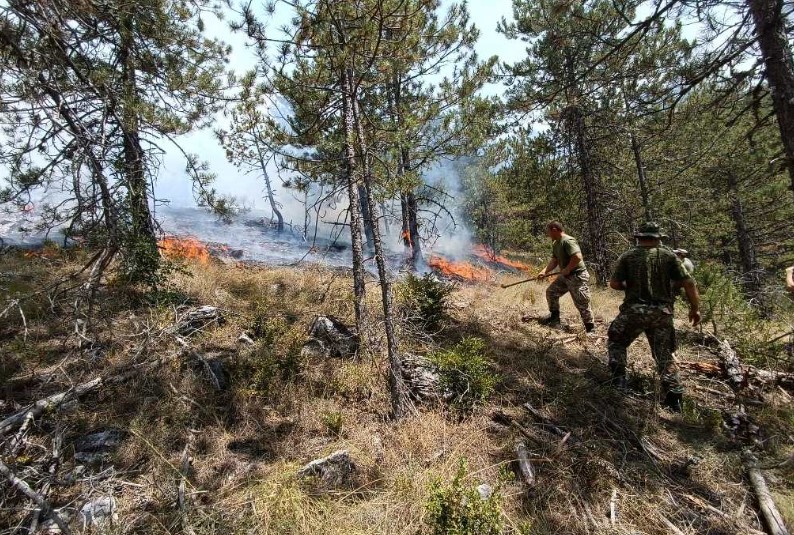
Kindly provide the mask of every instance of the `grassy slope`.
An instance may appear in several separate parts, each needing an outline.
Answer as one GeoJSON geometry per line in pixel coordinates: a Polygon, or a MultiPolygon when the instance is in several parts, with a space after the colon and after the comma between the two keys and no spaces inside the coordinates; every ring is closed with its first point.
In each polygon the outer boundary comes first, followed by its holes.
{"type": "MultiPolygon", "coordinates": [[[[54,504],[79,507],[86,497],[112,494],[119,501],[118,533],[357,533],[412,534],[423,530],[432,481],[450,481],[463,457],[468,461],[467,484],[496,483],[510,465],[518,431],[494,423],[489,416],[498,409],[519,421],[533,437],[526,440],[539,475],[535,488],[528,490],[515,480],[499,487],[506,533],[668,533],[662,515],[685,533],[734,533],[762,529],[741,468],[739,444],[722,433],[719,408],[731,406],[728,399],[712,393],[723,386],[684,372],[690,398],[683,419],[662,412],[654,402],[655,379],[647,345],[643,339],[629,348],[635,387],[649,394],[622,397],[605,385],[605,327],[617,311],[619,294],[596,289],[593,302],[599,323],[596,337],[585,337],[569,299],[563,298],[563,316],[570,324],[569,333],[519,321],[523,313],[544,313],[543,284],[530,283],[502,291],[494,282],[459,286],[451,298],[451,324],[434,342],[447,347],[465,335],[483,337],[501,381],[489,402],[464,419],[439,407],[423,409],[420,416],[397,423],[389,422],[384,361],[379,358],[354,361],[302,361],[298,352],[314,314],[332,314],[352,324],[351,283],[346,273],[319,268],[263,268],[216,265],[188,267],[192,274],[174,274],[171,294],[152,307],[142,296],[103,288],[94,311],[97,340],[93,347],[78,347],[69,298],[35,298],[23,304],[27,325],[26,337],[18,312],[0,320],[0,381],[4,385],[1,412],[8,415],[21,404],[67,389],[70,385],[155,356],[169,358],[160,370],[89,396],[70,409],[38,420],[21,455],[3,460],[33,484],[47,460],[52,433],[62,430],[67,445],[59,473],[63,478],[74,466],[69,444],[83,433],[112,426],[129,434],[107,465],[88,469],[93,478],[55,487],[49,496],[54,504]],[[169,330],[178,302],[184,298],[224,308],[228,322],[191,338],[191,345],[203,354],[221,359],[231,375],[231,388],[216,393],[183,355],[169,330]],[[349,489],[329,491],[299,480],[294,474],[303,463],[346,447],[360,469],[349,489]],[[527,401],[586,444],[580,448],[549,433],[520,407],[527,401]],[[181,512],[176,506],[182,451],[190,441],[191,467],[187,484],[190,505],[181,512]],[[243,329],[259,334],[253,347],[236,342],[243,329]],[[675,468],[694,455],[702,460],[685,475],[675,468]],[[618,516],[613,527],[607,517],[614,490],[618,516]],[[643,444],[660,452],[655,462],[643,449],[643,444]]],[[[42,287],[78,266],[83,257],[68,258],[54,253],[49,257],[0,256],[0,287],[20,294],[42,287]]],[[[747,408],[764,431],[766,461],[790,454],[794,431],[790,397],[773,392],[765,406],[747,408]]],[[[0,493],[0,527],[26,523],[25,500],[6,485],[0,493]]],[[[783,468],[767,472],[783,512],[792,518],[791,471],[783,468]]],[[[678,356],[686,361],[713,358],[700,347],[684,344],[678,356]]],[[[385,342],[377,329],[367,337],[368,345],[377,355],[385,342]]],[[[429,347],[403,333],[402,347],[421,352],[429,347]]],[[[379,292],[369,291],[372,315],[377,317],[379,292]]]]}

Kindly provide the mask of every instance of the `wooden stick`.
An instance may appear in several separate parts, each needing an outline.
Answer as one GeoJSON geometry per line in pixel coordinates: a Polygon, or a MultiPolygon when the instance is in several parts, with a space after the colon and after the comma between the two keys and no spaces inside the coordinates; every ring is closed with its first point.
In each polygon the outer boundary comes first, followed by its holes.
{"type": "Polygon", "coordinates": [[[767,486],[763,473],[757,466],[757,459],[749,452],[746,450],[742,456],[748,473],[749,480],[758,500],[761,513],[768,530],[769,535],[789,535],[789,532],[767,486]]]}
{"type": "Polygon", "coordinates": [[[610,525],[615,526],[617,518],[617,489],[613,489],[609,504],[610,508],[610,525]]]}
{"type": "Polygon", "coordinates": [[[671,532],[675,534],[676,535],[686,535],[678,528],[668,519],[663,515],[659,515],[663,522],[671,532]]]}
{"type": "Polygon", "coordinates": [[[17,477],[6,464],[0,461],[0,474],[4,475],[11,485],[16,488],[32,501],[38,505],[42,512],[54,521],[64,535],[70,535],[71,533],[67,524],[53,509],[50,505],[40,494],[36,492],[23,480],[17,477]]]}
{"type": "Polygon", "coordinates": [[[526,279],[516,282],[508,284],[501,284],[501,288],[508,288],[517,285],[532,281],[539,280],[550,276],[547,274],[542,276],[537,276],[526,279]]]}
{"type": "Polygon", "coordinates": [[[73,388],[37,401],[8,417],[0,422],[0,437],[21,425],[30,417],[29,412],[34,419],[48,410],[55,409],[67,402],[78,398],[99,388],[104,385],[122,383],[144,371],[150,370],[160,366],[166,360],[161,358],[134,366],[125,372],[115,376],[107,377],[98,377],[78,385],[73,388]]]}

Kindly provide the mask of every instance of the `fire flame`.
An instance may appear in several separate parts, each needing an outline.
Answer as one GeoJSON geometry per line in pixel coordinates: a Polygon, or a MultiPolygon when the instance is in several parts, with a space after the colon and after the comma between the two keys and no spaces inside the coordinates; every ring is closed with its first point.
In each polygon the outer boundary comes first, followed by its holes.
{"type": "Polygon", "coordinates": [[[478,257],[488,261],[502,264],[514,268],[527,271],[531,271],[533,266],[516,261],[511,260],[503,256],[496,255],[489,247],[479,244],[473,247],[474,253],[478,257]]]}
{"type": "Polygon", "coordinates": [[[432,255],[428,261],[428,265],[433,268],[448,276],[470,281],[484,281],[489,279],[490,271],[486,268],[482,267],[478,267],[466,262],[456,262],[447,260],[437,255],[432,255]]]}
{"type": "Polygon", "coordinates": [[[187,237],[181,238],[174,236],[167,236],[158,242],[159,247],[163,256],[171,258],[182,258],[195,260],[203,264],[208,263],[210,258],[210,250],[206,245],[194,237],[187,237]]]}
{"type": "Polygon", "coordinates": [[[401,238],[404,242],[406,244],[412,247],[413,245],[410,234],[409,230],[406,229],[401,232],[401,238]]]}

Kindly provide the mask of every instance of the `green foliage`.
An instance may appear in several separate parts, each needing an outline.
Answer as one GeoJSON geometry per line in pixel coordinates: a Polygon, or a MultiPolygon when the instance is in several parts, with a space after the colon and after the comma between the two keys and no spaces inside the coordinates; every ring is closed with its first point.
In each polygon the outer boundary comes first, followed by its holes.
{"type": "Polygon", "coordinates": [[[431,333],[438,332],[442,327],[447,316],[447,299],[454,289],[454,285],[438,280],[431,272],[420,277],[409,274],[404,283],[398,287],[398,296],[405,319],[411,324],[431,333]]]}
{"type": "Polygon", "coordinates": [[[329,411],[321,414],[321,420],[327,431],[331,435],[335,437],[341,436],[343,429],[343,417],[341,413],[337,411],[329,411]]]}
{"type": "Polygon", "coordinates": [[[481,338],[469,337],[462,340],[452,348],[428,354],[428,358],[439,370],[442,388],[452,396],[452,405],[464,410],[470,410],[474,405],[487,399],[492,392],[496,381],[496,376],[492,373],[490,364],[484,354],[485,343],[481,338]]]}
{"type": "Polygon", "coordinates": [[[466,485],[464,480],[466,475],[466,460],[461,460],[458,470],[449,486],[444,486],[441,482],[437,481],[432,484],[430,496],[426,505],[427,516],[425,520],[427,527],[424,533],[435,535],[499,535],[502,531],[502,523],[500,506],[501,496],[496,488],[488,499],[482,499],[474,485],[466,485]]]}
{"type": "Polygon", "coordinates": [[[772,326],[761,318],[758,310],[750,304],[742,290],[739,282],[728,274],[721,265],[707,261],[699,266],[694,275],[698,285],[701,301],[702,323],[711,325],[716,336],[728,338],[745,361],[756,364],[761,357],[759,353],[759,344],[768,337],[768,331],[772,326]]]}

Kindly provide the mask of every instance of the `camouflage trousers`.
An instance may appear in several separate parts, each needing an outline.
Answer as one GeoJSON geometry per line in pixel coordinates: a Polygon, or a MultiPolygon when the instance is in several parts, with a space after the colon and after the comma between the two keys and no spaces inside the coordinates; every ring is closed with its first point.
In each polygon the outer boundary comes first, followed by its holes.
{"type": "Polygon", "coordinates": [[[593,323],[593,316],[590,304],[590,290],[588,284],[590,276],[586,270],[565,277],[560,275],[546,288],[546,298],[550,313],[559,313],[560,308],[559,299],[567,293],[570,293],[574,304],[579,312],[581,316],[583,323],[593,323]]]}
{"type": "Polygon", "coordinates": [[[649,342],[661,381],[663,392],[683,393],[683,388],[680,381],[678,369],[673,356],[676,347],[672,305],[644,305],[637,304],[626,307],[621,307],[621,311],[611,324],[608,330],[608,350],[610,367],[619,373],[625,373],[627,358],[627,347],[644,331],[649,342]]]}

